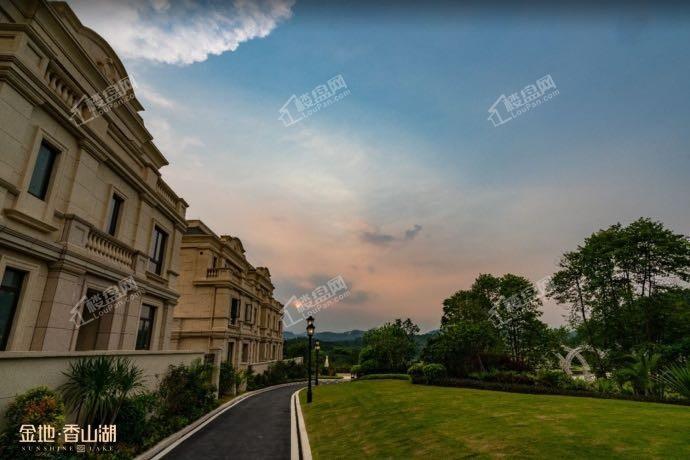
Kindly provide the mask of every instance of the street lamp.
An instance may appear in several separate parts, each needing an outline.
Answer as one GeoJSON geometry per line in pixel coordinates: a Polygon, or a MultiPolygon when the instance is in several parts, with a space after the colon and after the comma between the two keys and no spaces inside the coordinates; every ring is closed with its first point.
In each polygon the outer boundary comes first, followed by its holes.
{"type": "Polygon", "coordinates": [[[319,374],[319,358],[320,344],[318,340],[316,340],[315,345],[316,354],[315,371],[315,385],[318,386],[319,384],[318,376],[319,374]]]}
{"type": "Polygon", "coordinates": [[[307,365],[308,369],[308,384],[307,399],[307,403],[311,403],[312,401],[311,369],[312,339],[315,329],[314,323],[314,319],[311,315],[307,319],[307,325],[306,329],[308,336],[308,354],[307,352],[308,361],[307,365]]]}

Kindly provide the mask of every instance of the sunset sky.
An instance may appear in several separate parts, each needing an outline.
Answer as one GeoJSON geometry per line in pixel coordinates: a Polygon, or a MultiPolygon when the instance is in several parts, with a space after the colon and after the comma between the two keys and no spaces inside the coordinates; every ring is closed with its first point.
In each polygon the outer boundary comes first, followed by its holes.
{"type": "MultiPolygon", "coordinates": [[[[118,2],[68,1],[82,21],[110,42],[137,83],[136,94],[144,106],[143,120],[170,164],[162,170],[164,178],[190,205],[186,217],[201,219],[217,233],[239,236],[253,265],[270,267],[279,301],[306,294],[333,277],[342,276],[352,292],[348,298],[317,315],[319,330],[366,329],[397,317],[410,317],[424,330],[438,328],[443,300],[459,289],[468,288],[477,274],[512,272],[536,281],[554,272],[559,257],[599,228],[645,216],[660,220],[676,232],[690,234],[690,60],[687,12],[666,9],[551,10],[548,3],[530,7],[457,8],[442,4],[429,7],[372,8],[360,1],[333,8],[283,0],[190,3],[161,0],[118,2]],[[550,74],[560,94],[500,127],[488,121],[488,110],[501,95],[514,93],[550,74]],[[293,94],[305,94],[341,74],[351,94],[287,128],[279,119],[279,110],[293,94]]],[[[543,319],[551,325],[563,324],[564,308],[547,303],[543,319]]]]}

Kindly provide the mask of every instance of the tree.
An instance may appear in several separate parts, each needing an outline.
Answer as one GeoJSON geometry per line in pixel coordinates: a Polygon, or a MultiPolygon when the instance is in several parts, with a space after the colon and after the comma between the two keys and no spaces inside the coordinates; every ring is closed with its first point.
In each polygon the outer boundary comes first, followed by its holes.
{"type": "MultiPolygon", "coordinates": [[[[690,243],[686,237],[666,229],[661,223],[642,218],[625,227],[618,224],[594,233],[573,251],[565,253],[560,262],[558,272],[554,274],[548,295],[560,303],[570,305],[572,325],[583,330],[589,346],[610,350],[622,356],[636,349],[666,346],[678,341],[688,329],[687,307],[689,303],[688,290],[679,287],[677,282],[690,280],[690,243]]],[[[599,359],[599,373],[604,373],[603,365],[599,359]]]]}
{"type": "Polygon", "coordinates": [[[416,346],[414,337],[419,331],[419,327],[409,319],[403,321],[398,319],[391,323],[387,323],[380,327],[369,330],[363,335],[363,347],[360,353],[359,361],[365,373],[374,371],[389,372],[405,372],[416,353],[416,346]]]}
{"type": "MultiPolygon", "coordinates": [[[[491,356],[493,361],[507,352],[512,368],[534,367],[545,360],[557,346],[547,325],[539,320],[541,303],[533,284],[522,276],[507,274],[499,277],[489,274],[480,274],[469,290],[461,290],[444,300],[440,334],[430,340],[423,354],[424,359],[433,360],[444,363],[451,374],[463,375],[474,370],[484,371],[489,363],[484,363],[484,358],[491,356]]],[[[504,359],[499,359],[499,366],[505,366],[504,359]]]]}

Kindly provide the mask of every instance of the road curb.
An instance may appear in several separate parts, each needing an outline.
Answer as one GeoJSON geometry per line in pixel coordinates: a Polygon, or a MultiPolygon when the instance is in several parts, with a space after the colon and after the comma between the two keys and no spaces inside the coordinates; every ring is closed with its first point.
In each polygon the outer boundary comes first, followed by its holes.
{"type": "Polygon", "coordinates": [[[223,413],[248,398],[262,393],[289,386],[302,384],[306,382],[290,382],[253,391],[247,392],[234,398],[196,420],[177,432],[165,438],[149,449],[135,457],[135,460],[158,460],[162,458],[176,447],[223,413]]]}
{"type": "Polygon", "coordinates": [[[308,435],[306,428],[299,398],[299,393],[305,388],[302,388],[293,393],[291,400],[291,460],[312,460],[311,450],[308,435]]]}

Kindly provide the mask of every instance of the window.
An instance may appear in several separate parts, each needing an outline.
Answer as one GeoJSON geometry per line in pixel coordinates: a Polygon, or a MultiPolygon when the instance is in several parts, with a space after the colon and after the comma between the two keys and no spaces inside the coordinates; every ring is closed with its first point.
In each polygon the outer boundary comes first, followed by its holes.
{"type": "Polygon", "coordinates": [[[136,350],[145,350],[150,349],[155,313],[155,307],[149,305],[143,304],[141,309],[136,345],[136,350]]]}
{"type": "Polygon", "coordinates": [[[228,342],[227,357],[227,362],[232,364],[233,363],[234,353],[234,342],[228,342]]]}
{"type": "MultiPolygon", "coordinates": [[[[104,343],[104,335],[107,335],[111,318],[107,315],[112,315],[112,311],[104,316],[97,315],[98,311],[92,308],[90,310],[85,303],[81,311],[82,320],[78,330],[78,335],[75,349],[78,351],[102,349],[107,348],[107,343],[104,343]]],[[[85,298],[94,300],[102,297],[102,293],[93,289],[88,289],[85,298]]]]}
{"type": "Polygon", "coordinates": [[[240,300],[234,297],[231,301],[230,322],[230,324],[234,325],[238,323],[237,322],[239,316],[240,304],[240,300]]]}
{"type": "Polygon", "coordinates": [[[150,260],[149,265],[149,270],[159,275],[162,274],[164,259],[166,240],[167,242],[167,234],[157,226],[155,225],[154,230],[150,260]]]}
{"type": "Polygon", "coordinates": [[[248,362],[249,358],[249,345],[245,343],[245,344],[242,345],[242,362],[244,363],[248,362]]]}
{"type": "Polygon", "coordinates": [[[216,268],[217,266],[218,261],[217,256],[213,255],[212,258],[211,264],[211,268],[216,268]]]}
{"type": "Polygon", "coordinates": [[[111,198],[109,206],[109,214],[108,225],[106,230],[111,236],[115,236],[117,230],[118,222],[122,206],[124,199],[117,194],[114,193],[111,198]]]}
{"type": "Polygon", "coordinates": [[[58,151],[52,148],[45,143],[42,143],[38,153],[36,161],[29,186],[28,192],[38,198],[44,200],[47,192],[55,160],[58,154],[58,151]]]}
{"type": "Polygon", "coordinates": [[[252,305],[250,304],[246,304],[245,311],[245,322],[250,323],[254,322],[253,321],[252,316],[252,310],[253,312],[252,305]]]}
{"type": "Polygon", "coordinates": [[[13,320],[17,307],[25,273],[15,269],[7,267],[0,285],[0,351],[5,350],[8,342],[13,320]]]}

